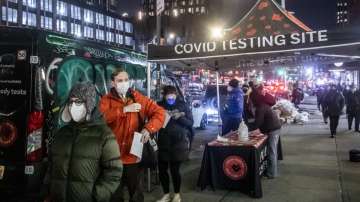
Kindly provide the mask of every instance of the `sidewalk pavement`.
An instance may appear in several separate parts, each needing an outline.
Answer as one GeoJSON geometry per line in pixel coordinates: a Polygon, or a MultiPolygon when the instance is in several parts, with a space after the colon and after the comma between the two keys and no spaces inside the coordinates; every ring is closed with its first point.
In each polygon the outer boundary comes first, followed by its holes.
{"type": "MultiPolygon", "coordinates": [[[[329,138],[329,126],[323,123],[319,112],[313,109],[310,122],[303,125],[288,125],[282,128],[282,142],[284,154],[284,160],[280,162],[279,167],[281,176],[272,180],[262,178],[263,198],[259,199],[253,199],[246,195],[239,192],[233,191],[220,190],[212,191],[209,187],[207,190],[201,191],[196,185],[201,163],[204,146],[205,144],[216,137],[216,128],[214,127],[199,133],[195,136],[194,149],[190,156],[191,160],[184,163],[181,169],[183,177],[181,194],[183,202],[230,202],[241,201],[245,202],[249,201],[268,202],[360,202],[360,163],[353,163],[349,161],[348,151],[353,148],[360,147],[360,133],[356,133],[352,131],[347,131],[347,125],[345,117],[341,119],[338,131],[338,136],[333,139],[329,138]]],[[[156,184],[153,191],[145,194],[146,202],[152,202],[161,197],[162,193],[160,186],[156,184]]]]}

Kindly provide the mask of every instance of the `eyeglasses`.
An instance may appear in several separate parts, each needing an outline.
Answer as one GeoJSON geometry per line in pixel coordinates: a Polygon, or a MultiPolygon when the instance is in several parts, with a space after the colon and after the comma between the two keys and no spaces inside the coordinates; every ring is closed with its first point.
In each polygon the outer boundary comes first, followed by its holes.
{"type": "Polygon", "coordinates": [[[69,102],[69,106],[72,106],[74,104],[77,106],[79,106],[85,103],[85,102],[80,99],[76,99],[78,100],[70,100],[69,102]]]}

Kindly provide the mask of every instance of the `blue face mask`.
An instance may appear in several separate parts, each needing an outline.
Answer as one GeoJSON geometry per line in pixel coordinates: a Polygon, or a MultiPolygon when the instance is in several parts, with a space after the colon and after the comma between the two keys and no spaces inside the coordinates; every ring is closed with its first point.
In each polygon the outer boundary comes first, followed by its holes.
{"type": "Polygon", "coordinates": [[[166,100],[167,104],[172,105],[174,105],[176,101],[176,99],[172,98],[167,98],[166,100]]]}

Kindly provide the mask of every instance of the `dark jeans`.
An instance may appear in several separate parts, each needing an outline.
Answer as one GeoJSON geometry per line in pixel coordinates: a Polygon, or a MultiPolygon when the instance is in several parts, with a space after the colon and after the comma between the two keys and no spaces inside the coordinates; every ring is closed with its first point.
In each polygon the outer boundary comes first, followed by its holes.
{"type": "Polygon", "coordinates": [[[123,174],[120,185],[113,196],[111,200],[113,202],[124,202],[124,195],[123,191],[125,186],[127,186],[129,194],[130,197],[129,202],[144,202],[144,197],[142,188],[143,170],[140,166],[139,164],[129,164],[127,165],[123,165],[123,174]]]}
{"type": "Polygon", "coordinates": [[[332,137],[334,135],[336,135],[336,131],[339,123],[339,120],[340,116],[330,116],[330,129],[332,137]]]}
{"type": "Polygon", "coordinates": [[[230,117],[226,117],[225,119],[224,117],[222,131],[222,135],[226,135],[228,133],[232,131],[234,131],[238,130],[240,124],[242,120],[242,118],[236,118],[230,117]]]}
{"type": "Polygon", "coordinates": [[[350,113],[347,115],[348,121],[348,127],[350,131],[352,127],[352,123],[355,118],[355,131],[359,131],[360,117],[360,113],[350,113]]]}
{"type": "Polygon", "coordinates": [[[170,167],[170,171],[172,179],[174,190],[175,193],[179,193],[180,192],[181,180],[180,170],[181,162],[171,162],[159,161],[158,166],[159,164],[159,176],[162,187],[165,194],[169,193],[170,191],[170,181],[168,171],[169,165],[170,167]]]}

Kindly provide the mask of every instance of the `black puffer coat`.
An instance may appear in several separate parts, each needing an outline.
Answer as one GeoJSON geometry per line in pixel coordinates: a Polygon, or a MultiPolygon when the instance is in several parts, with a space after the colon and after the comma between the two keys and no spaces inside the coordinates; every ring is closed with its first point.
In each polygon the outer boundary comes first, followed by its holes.
{"type": "Polygon", "coordinates": [[[165,110],[170,111],[178,110],[180,112],[184,112],[186,116],[183,116],[176,120],[175,121],[172,117],[166,127],[160,130],[158,139],[159,155],[159,161],[183,161],[187,159],[189,150],[189,137],[191,133],[191,129],[193,124],[193,119],[192,114],[189,108],[186,103],[178,99],[174,105],[168,105],[165,100],[158,103],[159,106],[162,106],[165,110]]]}
{"type": "Polygon", "coordinates": [[[347,114],[359,114],[360,112],[360,90],[356,90],[355,92],[350,92],[347,94],[346,105],[346,110],[347,114]]]}
{"type": "Polygon", "coordinates": [[[342,113],[343,107],[344,109],[345,101],[343,94],[337,90],[333,89],[331,89],[326,95],[324,99],[324,104],[325,112],[330,116],[340,116],[342,113]]]}

